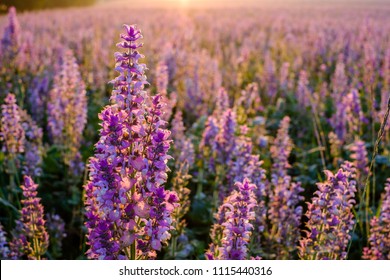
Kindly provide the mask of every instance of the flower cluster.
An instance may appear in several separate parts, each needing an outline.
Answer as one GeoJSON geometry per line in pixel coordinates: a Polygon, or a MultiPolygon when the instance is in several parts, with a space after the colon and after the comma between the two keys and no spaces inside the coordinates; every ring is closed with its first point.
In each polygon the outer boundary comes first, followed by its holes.
{"type": "Polygon", "coordinates": [[[373,217],[370,222],[371,229],[370,230],[369,242],[369,246],[364,248],[363,253],[363,259],[380,260],[390,260],[390,177],[385,184],[385,191],[383,195],[381,210],[379,216],[380,217],[373,217]]]}
{"type": "Polygon", "coordinates": [[[333,158],[333,164],[337,166],[338,166],[338,163],[341,159],[341,154],[342,142],[334,132],[330,132],[328,135],[330,147],[330,153],[333,158]]]}
{"type": "Polygon", "coordinates": [[[170,146],[170,140],[168,140],[170,132],[164,129],[166,124],[161,118],[163,105],[160,103],[161,99],[161,95],[157,95],[152,98],[152,106],[147,111],[149,114],[146,121],[149,128],[145,131],[148,136],[144,143],[145,159],[147,160],[145,168],[142,171],[142,177],[146,187],[149,192],[149,218],[146,223],[144,231],[150,239],[148,241],[149,245],[148,252],[155,250],[159,251],[170,237],[170,233],[172,221],[171,215],[174,209],[178,207],[178,198],[176,193],[164,189],[163,185],[167,179],[167,172],[169,169],[167,165],[167,160],[171,158],[168,154],[170,146]]]}
{"type": "Polygon", "coordinates": [[[11,7],[9,8],[8,17],[8,24],[5,29],[3,37],[1,41],[1,45],[2,49],[1,49],[3,57],[13,58],[17,54],[21,44],[21,32],[19,22],[17,18],[16,11],[15,7],[11,7]]]}
{"type": "MultiPolygon", "coordinates": [[[[43,123],[45,114],[41,113],[44,112],[47,100],[46,100],[48,95],[49,89],[50,80],[48,76],[42,77],[36,77],[33,81],[32,85],[30,89],[30,93],[28,96],[28,101],[31,114],[33,119],[37,124],[42,125],[43,123]]],[[[48,73],[45,74],[48,75],[48,73]]]]}
{"type": "Polygon", "coordinates": [[[173,179],[173,184],[172,188],[177,194],[180,203],[174,210],[172,215],[173,219],[172,225],[175,229],[172,235],[172,240],[171,244],[172,250],[172,256],[177,254],[176,250],[177,240],[180,235],[184,235],[184,230],[186,226],[186,221],[183,219],[190,209],[190,190],[187,186],[191,178],[191,175],[189,175],[189,165],[187,162],[183,162],[178,166],[176,166],[176,170],[173,179]]]}
{"type": "Polygon", "coordinates": [[[299,105],[305,108],[309,106],[310,102],[310,98],[311,92],[309,88],[309,86],[308,75],[306,71],[302,70],[299,75],[299,77],[297,87],[297,100],[299,105]]]}
{"type": "Polygon", "coordinates": [[[334,130],[334,132],[341,141],[345,141],[345,140],[347,133],[347,115],[346,111],[347,107],[347,104],[345,104],[346,98],[342,98],[342,102],[336,103],[336,111],[335,113],[330,120],[330,122],[334,130]]]}
{"type": "Polygon", "coordinates": [[[23,206],[22,210],[20,211],[21,217],[16,223],[16,227],[13,233],[13,238],[10,244],[11,252],[11,258],[15,259],[27,257],[29,259],[41,259],[46,252],[49,244],[49,236],[45,227],[44,212],[43,207],[40,202],[40,198],[37,197],[37,191],[38,185],[34,183],[30,177],[24,175],[24,183],[21,187],[23,191],[24,200],[21,201],[23,206]]]}
{"type": "Polygon", "coordinates": [[[215,109],[213,113],[214,116],[217,117],[221,116],[226,110],[230,108],[230,103],[228,94],[225,88],[221,87],[218,92],[217,95],[215,105],[215,109]]]}
{"type": "Polygon", "coordinates": [[[306,214],[308,221],[306,224],[307,230],[305,231],[306,237],[300,240],[299,253],[301,259],[345,259],[347,255],[346,248],[351,237],[350,234],[354,224],[352,209],[355,202],[354,198],[356,190],[355,173],[355,169],[350,162],[346,161],[335,175],[331,171],[325,170],[326,180],[325,182],[317,184],[319,190],[315,192],[311,203],[308,204],[308,209],[306,214]]]}
{"type": "Polygon", "coordinates": [[[289,167],[288,158],[292,150],[293,144],[288,133],[290,118],[287,116],[282,119],[274,142],[270,149],[272,159],[273,159],[269,197],[269,205],[268,216],[270,223],[269,238],[268,249],[268,253],[281,259],[290,259],[295,250],[296,244],[300,237],[299,232],[294,232],[294,228],[299,227],[303,209],[298,205],[304,198],[299,194],[304,190],[299,183],[293,183],[291,177],[287,175],[289,167]]]}
{"type": "Polygon", "coordinates": [[[290,118],[286,115],[282,120],[279,126],[278,132],[273,145],[271,146],[270,151],[273,162],[272,168],[273,180],[278,180],[278,178],[284,178],[287,174],[287,170],[290,166],[288,162],[288,157],[289,157],[293,147],[293,145],[288,133],[290,122],[290,118]]]}
{"type": "Polygon", "coordinates": [[[348,79],[345,72],[345,65],[341,58],[343,57],[339,57],[336,66],[333,78],[332,79],[332,92],[335,103],[336,104],[340,103],[342,99],[345,95],[347,91],[348,81],[348,79]]]}
{"type": "Polygon", "coordinates": [[[42,171],[41,165],[42,163],[42,155],[41,150],[43,133],[41,128],[37,126],[37,125],[27,113],[28,112],[24,111],[20,111],[21,120],[21,124],[24,130],[25,134],[25,139],[24,143],[25,151],[24,156],[23,169],[22,173],[29,176],[33,177],[37,177],[41,175],[42,171]]]}
{"type": "Polygon", "coordinates": [[[285,93],[288,88],[289,84],[289,73],[290,63],[286,62],[284,62],[281,67],[279,77],[279,81],[280,87],[285,93]]]}
{"type": "Polygon", "coordinates": [[[115,53],[116,61],[116,69],[120,75],[112,82],[114,86],[111,98],[112,104],[104,109],[99,116],[101,123],[100,139],[96,146],[95,156],[90,160],[90,179],[86,187],[86,210],[89,248],[88,254],[89,258],[100,259],[125,259],[154,258],[157,250],[161,250],[162,246],[169,239],[172,221],[171,215],[178,202],[177,195],[173,192],[165,190],[163,185],[167,179],[167,162],[170,157],[167,153],[170,146],[169,131],[164,129],[166,122],[161,119],[163,105],[161,101],[161,96],[157,95],[151,99],[143,89],[147,82],[144,73],[146,66],[137,62],[142,56],[137,49],[143,45],[136,42],[142,38],[141,32],[134,26],[124,25],[126,32],[120,36],[124,40],[116,45],[126,50],[122,53],[115,53]]]}
{"type": "Polygon", "coordinates": [[[264,68],[265,71],[264,76],[264,80],[263,82],[266,89],[267,90],[267,94],[271,100],[274,100],[277,93],[277,87],[276,66],[275,62],[272,58],[271,54],[268,51],[265,55],[264,68]]]}
{"type": "Polygon", "coordinates": [[[367,121],[363,113],[360,100],[359,93],[356,89],[352,89],[344,98],[343,102],[346,106],[346,118],[348,126],[348,131],[350,134],[355,133],[355,134],[359,134],[361,130],[361,125],[367,121]]]}
{"type": "Polygon", "coordinates": [[[1,128],[1,140],[3,143],[3,152],[7,153],[10,158],[14,158],[16,155],[24,152],[25,132],[21,124],[20,109],[16,103],[16,99],[14,94],[9,93],[4,100],[5,104],[2,105],[1,128]]]}
{"type": "Polygon", "coordinates": [[[163,119],[167,121],[169,120],[172,114],[173,109],[175,106],[177,102],[177,98],[176,93],[171,93],[168,95],[169,74],[169,70],[167,65],[166,65],[163,61],[158,63],[156,71],[157,72],[156,77],[156,83],[157,93],[161,95],[163,103],[165,103],[163,119]]]}
{"type": "MultiPolygon", "coordinates": [[[[216,149],[215,144],[215,139],[219,131],[219,124],[216,118],[212,116],[209,116],[205,124],[205,128],[202,135],[202,139],[200,145],[200,149],[204,149],[206,147],[211,147],[212,151],[216,149]]],[[[213,166],[213,163],[211,162],[210,166],[213,166]]]]}
{"type": "MultiPolygon", "coordinates": [[[[239,126],[237,123],[237,115],[235,111],[230,108],[226,108],[229,104],[227,93],[221,89],[219,94],[223,100],[217,101],[216,107],[214,113],[207,119],[200,146],[207,168],[207,172],[216,177],[214,187],[218,197],[214,202],[215,206],[220,205],[228,195],[232,192],[235,182],[241,182],[246,178],[256,185],[257,189],[257,198],[261,206],[258,214],[257,223],[260,228],[264,228],[264,223],[266,210],[263,199],[266,194],[265,175],[265,171],[262,167],[263,162],[259,159],[259,155],[253,154],[254,148],[251,138],[247,136],[249,129],[246,125],[239,126]],[[222,118],[218,120],[218,113],[222,113],[222,118]]],[[[241,103],[236,106],[243,106],[241,103]]]]}
{"type": "Polygon", "coordinates": [[[74,174],[79,174],[83,171],[78,162],[80,158],[79,151],[82,139],[82,134],[87,121],[87,100],[85,86],[80,74],[79,68],[73,53],[69,50],[65,50],[63,56],[59,72],[57,74],[54,79],[54,84],[52,89],[49,94],[48,103],[48,130],[54,144],[65,147],[67,151],[64,155],[64,160],[67,165],[71,167],[74,174]]]}
{"type": "Polygon", "coordinates": [[[360,190],[364,188],[365,179],[366,179],[369,173],[369,165],[367,156],[367,152],[365,144],[365,142],[357,138],[349,148],[352,153],[350,157],[353,161],[354,165],[356,168],[356,180],[358,185],[358,189],[360,189],[360,190]]]}
{"type": "Polygon", "coordinates": [[[164,62],[160,62],[157,66],[156,73],[157,71],[156,80],[156,84],[157,92],[162,95],[164,96],[167,94],[167,90],[169,81],[169,73],[167,65],[164,62]]]}
{"type": "Polygon", "coordinates": [[[351,137],[355,134],[359,134],[361,129],[362,124],[367,121],[363,114],[362,110],[358,91],[356,89],[352,89],[348,94],[345,94],[339,97],[335,100],[336,108],[336,112],[330,120],[330,122],[335,132],[340,140],[345,141],[347,137],[351,137]]]}
{"type": "Polygon", "coordinates": [[[296,249],[296,244],[300,237],[299,232],[294,230],[300,226],[303,209],[302,207],[297,205],[305,198],[299,194],[304,191],[300,183],[293,183],[290,176],[284,176],[286,177],[279,178],[277,182],[273,182],[273,188],[270,195],[269,208],[268,212],[271,225],[270,233],[269,235],[272,243],[271,247],[273,247],[272,252],[268,252],[274,254],[280,259],[291,259],[292,255],[296,249]]]}
{"type": "Polygon", "coordinates": [[[182,112],[178,110],[175,114],[171,130],[172,134],[172,138],[174,143],[174,151],[173,155],[177,163],[181,163],[186,161],[188,164],[188,166],[193,166],[195,159],[194,147],[190,139],[185,135],[185,128],[183,122],[182,112]]]}
{"type": "Polygon", "coordinates": [[[217,223],[214,227],[212,234],[213,243],[205,256],[209,259],[241,260],[247,258],[248,245],[253,228],[253,222],[255,219],[255,213],[254,209],[257,205],[255,194],[256,185],[250,183],[248,179],[244,179],[243,183],[237,182],[235,185],[236,189],[228,196],[224,202],[224,204],[219,207],[218,214],[216,215],[217,223]],[[222,231],[222,236],[218,240],[215,231],[219,231],[219,235],[222,231]]]}
{"type": "Polygon", "coordinates": [[[219,131],[215,138],[216,159],[216,163],[223,164],[227,162],[231,159],[232,153],[235,147],[235,135],[237,126],[236,113],[231,109],[227,109],[224,113],[222,117],[221,124],[219,131]]]}

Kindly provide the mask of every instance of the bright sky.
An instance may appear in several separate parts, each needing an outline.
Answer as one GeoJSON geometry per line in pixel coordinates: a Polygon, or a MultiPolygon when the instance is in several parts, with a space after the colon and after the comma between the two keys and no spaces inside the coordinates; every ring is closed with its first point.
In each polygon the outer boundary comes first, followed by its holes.
{"type": "Polygon", "coordinates": [[[281,5],[288,4],[292,5],[307,4],[339,4],[344,3],[353,4],[357,3],[362,4],[362,3],[369,4],[381,3],[385,3],[389,4],[390,0],[99,0],[105,2],[125,2],[132,5],[136,7],[255,7],[253,6],[260,7],[264,5],[275,4],[281,5]]]}

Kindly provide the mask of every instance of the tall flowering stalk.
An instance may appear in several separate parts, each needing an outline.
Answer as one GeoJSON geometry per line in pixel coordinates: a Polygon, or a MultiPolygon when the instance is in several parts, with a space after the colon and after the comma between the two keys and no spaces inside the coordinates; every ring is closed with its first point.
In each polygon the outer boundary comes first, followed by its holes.
{"type": "Polygon", "coordinates": [[[244,179],[243,183],[237,182],[235,185],[236,189],[228,196],[224,202],[224,204],[219,207],[218,214],[215,216],[217,221],[215,225],[213,226],[211,235],[213,243],[210,245],[210,249],[206,253],[206,258],[211,259],[240,260],[247,259],[248,245],[253,228],[253,222],[255,219],[255,212],[254,210],[257,205],[255,193],[256,186],[250,183],[248,179],[244,179]]]}
{"type": "Polygon", "coordinates": [[[379,217],[373,217],[370,222],[371,227],[368,242],[369,242],[368,247],[365,247],[363,251],[363,259],[380,260],[390,260],[390,177],[385,184],[385,191],[383,195],[382,204],[380,211],[379,217]]]}
{"type": "Polygon", "coordinates": [[[308,75],[306,71],[302,70],[299,75],[299,78],[296,91],[297,99],[299,105],[305,108],[309,106],[310,102],[310,97],[311,93],[309,87],[308,75]]]}
{"type": "Polygon", "coordinates": [[[352,212],[353,205],[355,204],[354,196],[356,191],[355,170],[354,166],[346,160],[335,175],[331,171],[325,170],[326,177],[326,181],[322,183],[317,183],[318,189],[315,193],[311,203],[308,204],[308,209],[306,213],[308,220],[306,224],[307,230],[305,230],[306,236],[300,240],[299,255],[301,259],[346,259],[347,255],[346,248],[351,237],[350,233],[355,222],[352,212]]]}
{"type": "Polygon", "coordinates": [[[268,249],[270,254],[280,259],[290,259],[295,249],[300,236],[299,232],[294,230],[299,227],[303,209],[298,205],[304,198],[299,194],[304,190],[299,183],[293,183],[291,177],[287,175],[288,170],[290,166],[288,162],[288,158],[292,150],[293,144],[288,133],[290,118],[287,116],[282,119],[273,145],[270,150],[273,161],[271,179],[271,188],[269,196],[269,210],[268,210],[270,225],[270,229],[268,238],[270,243],[268,249]]]}
{"type": "Polygon", "coordinates": [[[362,110],[358,91],[356,89],[352,89],[351,92],[340,97],[340,101],[336,103],[336,111],[330,120],[330,122],[336,133],[339,139],[345,141],[347,137],[351,138],[352,135],[359,135],[361,131],[361,125],[367,121],[364,115],[362,110]]]}
{"type": "Polygon", "coordinates": [[[79,68],[73,53],[69,50],[65,50],[60,69],[54,79],[54,84],[52,89],[49,94],[48,103],[48,130],[51,138],[54,144],[62,146],[66,149],[64,152],[64,160],[74,174],[79,175],[83,168],[80,164],[80,158],[79,150],[82,139],[82,135],[87,119],[87,100],[85,86],[80,74],[79,68]]]}
{"type": "Polygon", "coordinates": [[[49,91],[50,78],[51,74],[47,73],[46,72],[44,77],[36,77],[33,81],[30,89],[31,91],[28,97],[28,101],[31,114],[32,118],[37,124],[42,125],[44,118],[45,114],[44,114],[48,95],[49,91]]]}
{"type": "Polygon", "coordinates": [[[162,111],[161,96],[157,95],[151,101],[143,87],[147,82],[144,73],[146,66],[137,62],[142,56],[137,50],[143,45],[136,42],[143,37],[140,31],[134,26],[124,25],[126,32],[120,35],[123,41],[116,45],[124,49],[123,53],[115,52],[116,66],[119,76],[112,82],[114,86],[111,98],[112,105],[106,107],[99,116],[101,120],[100,140],[96,145],[95,155],[90,161],[90,178],[86,187],[86,211],[88,232],[87,236],[90,247],[87,253],[89,258],[96,259],[129,259],[154,258],[156,254],[169,239],[172,221],[171,215],[177,204],[178,199],[176,193],[165,190],[163,185],[167,179],[167,162],[170,157],[167,153],[170,145],[169,131],[164,129],[166,122],[161,119],[162,111]]]}
{"type": "Polygon", "coordinates": [[[277,91],[278,86],[277,82],[276,69],[275,62],[272,58],[270,53],[269,52],[265,55],[264,68],[264,83],[266,90],[268,98],[269,96],[270,104],[271,102],[272,104],[275,99],[277,91]]]}
{"type": "MultiPolygon", "coordinates": [[[[253,144],[250,138],[245,135],[248,134],[249,129],[246,125],[238,126],[236,112],[229,108],[223,114],[221,120],[218,121],[215,116],[209,116],[202,138],[200,145],[200,149],[203,153],[208,172],[215,176],[213,187],[213,205],[216,210],[233,189],[235,182],[241,182],[246,178],[256,185],[259,203],[263,205],[266,191],[265,178],[265,173],[258,155],[253,155],[253,144]]],[[[259,227],[264,228],[265,207],[261,207],[258,219],[259,223],[259,227]]],[[[218,108],[223,106],[218,105],[216,109],[218,113],[218,108]]]]}
{"type": "MultiPolygon", "coordinates": [[[[225,181],[227,173],[228,174],[226,166],[230,163],[233,158],[233,152],[236,148],[237,140],[235,135],[237,126],[236,113],[231,109],[229,109],[223,113],[222,119],[218,125],[218,132],[210,142],[211,146],[210,164],[211,170],[215,172],[216,179],[213,188],[213,194],[214,198],[213,201],[215,208],[223,201],[225,197],[231,191],[224,185],[228,182],[225,181]]],[[[231,186],[228,183],[227,186],[231,186]]]]}
{"type": "Polygon", "coordinates": [[[343,97],[340,102],[336,103],[336,111],[330,120],[330,123],[333,128],[334,131],[337,136],[337,138],[341,140],[341,141],[345,141],[345,139],[347,135],[347,121],[348,123],[347,114],[347,106],[348,106],[346,97],[343,97]]]}
{"type": "Polygon", "coordinates": [[[215,109],[213,113],[213,114],[215,117],[219,117],[221,115],[227,110],[231,107],[230,106],[229,96],[225,88],[221,87],[218,91],[218,93],[215,102],[215,109]]]}
{"type": "Polygon", "coordinates": [[[2,53],[3,57],[10,58],[14,58],[17,54],[21,45],[21,30],[19,22],[17,18],[16,11],[15,7],[11,7],[9,8],[8,17],[8,24],[5,29],[3,37],[1,41],[2,53]]]}
{"type": "MultiPolygon", "coordinates": [[[[171,250],[171,254],[174,259],[178,252],[178,241],[179,237],[185,235],[186,222],[184,217],[190,209],[191,200],[190,199],[190,190],[187,186],[192,176],[189,173],[189,165],[187,161],[180,161],[175,164],[176,168],[174,176],[172,180],[173,184],[172,188],[177,194],[180,204],[174,210],[172,214],[173,220],[172,227],[173,225],[174,230],[172,233],[172,237],[170,245],[171,250]]],[[[182,152],[185,153],[185,151],[182,152]]]]}
{"type": "Polygon", "coordinates": [[[37,197],[37,191],[38,185],[34,183],[30,177],[24,175],[24,185],[21,186],[24,198],[21,202],[23,207],[20,212],[21,218],[16,223],[16,227],[13,233],[13,238],[10,244],[11,252],[11,258],[16,259],[25,258],[39,260],[46,253],[49,243],[49,236],[45,227],[44,212],[43,207],[40,202],[40,198],[37,197]]]}
{"type": "Polygon", "coordinates": [[[194,164],[195,158],[194,146],[193,145],[190,138],[186,137],[185,132],[185,128],[183,123],[182,112],[178,110],[175,114],[172,124],[171,133],[172,131],[172,137],[174,144],[174,149],[173,154],[176,163],[182,163],[186,161],[190,167],[194,164]]]}
{"type": "Polygon", "coordinates": [[[329,142],[330,148],[330,153],[333,158],[333,163],[336,167],[341,159],[341,151],[343,143],[342,142],[334,132],[330,132],[328,135],[329,142]]]}
{"type": "Polygon", "coordinates": [[[287,175],[287,170],[290,166],[288,162],[288,157],[289,157],[293,147],[293,145],[288,133],[290,122],[290,118],[287,116],[285,116],[280,123],[276,139],[275,137],[274,145],[272,145],[270,149],[272,160],[273,158],[272,172],[273,176],[278,177],[283,177],[287,175]]]}
{"type": "Polygon", "coordinates": [[[346,105],[346,117],[348,125],[348,130],[349,134],[355,134],[359,135],[361,131],[361,125],[367,121],[365,117],[364,116],[360,100],[358,91],[356,89],[352,89],[350,93],[349,93],[343,98],[346,99],[342,102],[346,105]]]}
{"type": "Polygon", "coordinates": [[[284,62],[281,67],[280,69],[279,78],[279,84],[280,88],[284,94],[287,92],[289,81],[289,75],[290,63],[286,62],[284,62]]]}
{"type": "Polygon", "coordinates": [[[332,92],[335,103],[336,104],[340,103],[342,99],[345,95],[347,90],[348,83],[348,79],[345,72],[345,65],[342,60],[340,56],[339,59],[336,65],[335,71],[332,78],[332,88],[333,92],[332,92]]]}
{"type": "Polygon", "coordinates": [[[40,176],[42,171],[41,165],[42,163],[42,154],[41,150],[43,133],[41,128],[36,124],[26,111],[22,110],[20,111],[21,119],[21,123],[25,133],[25,139],[24,143],[25,149],[23,167],[22,173],[29,176],[34,177],[40,176]]]}
{"type": "Polygon", "coordinates": [[[272,249],[269,253],[278,259],[291,259],[296,249],[296,245],[300,237],[300,233],[296,229],[300,226],[303,209],[302,207],[298,205],[303,200],[303,196],[300,195],[303,190],[300,183],[293,183],[290,176],[285,176],[273,182],[273,188],[270,195],[270,200],[268,205],[269,209],[268,211],[270,224],[270,228],[269,237],[271,242],[270,246],[272,249]]]}
{"type": "Polygon", "coordinates": [[[18,169],[20,166],[20,158],[21,154],[25,151],[25,132],[22,126],[21,122],[20,109],[16,102],[15,95],[9,93],[6,97],[3,104],[1,110],[0,137],[0,142],[2,146],[2,150],[5,154],[6,172],[9,174],[10,184],[11,187],[16,188],[19,184],[18,169]]]}
{"type": "Polygon", "coordinates": [[[169,70],[167,65],[162,61],[158,63],[157,68],[156,81],[157,93],[161,95],[162,97],[163,102],[165,103],[163,119],[167,121],[169,121],[169,120],[172,115],[173,108],[176,106],[177,101],[177,97],[176,93],[170,93],[170,95],[168,95],[169,74],[169,70]]]}
{"type": "Polygon", "coordinates": [[[19,155],[24,155],[24,158],[22,172],[24,175],[35,176],[39,176],[41,172],[41,168],[40,166],[42,159],[40,149],[42,145],[42,138],[43,134],[42,131],[25,111],[20,109],[16,102],[16,97],[12,94],[8,94],[5,99],[5,104],[2,105],[1,132],[0,135],[3,145],[2,149],[7,155],[10,165],[10,172],[15,174],[17,170],[11,170],[16,168],[19,164],[19,155]]]}
{"type": "Polygon", "coordinates": [[[207,167],[207,169],[211,171],[215,170],[215,162],[214,158],[212,154],[213,152],[216,148],[216,143],[215,139],[219,131],[219,128],[218,121],[215,117],[211,116],[209,116],[206,121],[205,126],[205,128],[203,132],[201,141],[199,145],[199,150],[203,151],[203,156],[209,160],[204,163],[207,167]]]}
{"type": "Polygon", "coordinates": [[[236,143],[235,139],[236,139],[235,135],[237,126],[237,122],[236,115],[234,111],[229,108],[223,115],[219,132],[216,136],[215,141],[216,163],[224,164],[230,160],[233,151],[236,143]]]}
{"type": "Polygon", "coordinates": [[[1,141],[3,145],[2,150],[4,152],[8,155],[9,158],[15,158],[19,154],[23,153],[24,151],[25,132],[21,124],[21,119],[19,106],[16,103],[16,99],[14,94],[9,93],[4,100],[6,102],[2,105],[1,128],[1,141]]]}
{"type": "Polygon", "coordinates": [[[359,139],[358,139],[353,142],[349,149],[351,151],[351,155],[350,157],[353,161],[354,165],[356,168],[356,179],[358,186],[358,188],[359,192],[363,190],[365,181],[369,173],[369,165],[365,143],[365,142],[359,139]]]}

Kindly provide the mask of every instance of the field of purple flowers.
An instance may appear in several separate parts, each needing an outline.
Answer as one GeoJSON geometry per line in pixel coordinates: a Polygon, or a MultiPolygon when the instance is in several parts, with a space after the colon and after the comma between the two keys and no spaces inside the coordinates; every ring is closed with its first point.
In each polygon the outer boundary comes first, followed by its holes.
{"type": "Polygon", "coordinates": [[[0,17],[0,100],[1,106],[0,141],[0,259],[333,259],[390,259],[390,53],[390,5],[377,6],[307,6],[299,8],[223,9],[193,10],[135,9],[115,5],[21,13],[10,7],[8,14],[0,17]]]}

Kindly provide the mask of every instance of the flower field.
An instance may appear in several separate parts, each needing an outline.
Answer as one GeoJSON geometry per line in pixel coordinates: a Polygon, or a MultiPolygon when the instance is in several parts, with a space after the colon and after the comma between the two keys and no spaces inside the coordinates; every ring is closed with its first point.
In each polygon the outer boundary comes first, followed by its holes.
{"type": "Polygon", "coordinates": [[[103,4],[85,8],[57,9],[22,13],[11,7],[0,19],[0,259],[174,259],[241,260],[390,259],[390,4],[383,4],[339,5],[266,6],[257,8],[173,9],[134,8],[129,5],[103,4]]]}

